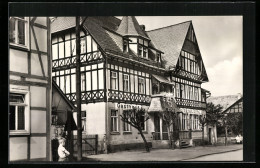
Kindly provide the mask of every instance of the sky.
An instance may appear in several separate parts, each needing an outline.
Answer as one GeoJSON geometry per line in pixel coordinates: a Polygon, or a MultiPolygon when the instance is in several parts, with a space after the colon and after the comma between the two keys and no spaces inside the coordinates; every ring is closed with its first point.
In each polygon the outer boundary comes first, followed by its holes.
{"type": "MultiPolygon", "coordinates": [[[[191,20],[192,22],[199,47],[206,70],[209,80],[209,82],[202,84],[202,88],[208,89],[211,93],[211,96],[215,96],[234,95],[239,93],[243,93],[243,63],[242,30],[243,32],[242,26],[243,20],[242,16],[135,16],[139,24],[144,24],[147,31],[191,20]]],[[[123,17],[117,17],[121,19],[123,17]]]]}

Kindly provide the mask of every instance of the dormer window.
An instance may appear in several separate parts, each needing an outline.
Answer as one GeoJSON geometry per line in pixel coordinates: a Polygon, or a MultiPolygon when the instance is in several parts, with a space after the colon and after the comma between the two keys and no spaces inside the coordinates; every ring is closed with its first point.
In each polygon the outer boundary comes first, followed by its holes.
{"type": "Polygon", "coordinates": [[[123,52],[127,52],[128,50],[128,44],[127,40],[124,40],[123,43],[123,52]]]}
{"type": "Polygon", "coordinates": [[[139,45],[138,48],[138,56],[141,57],[142,57],[143,47],[139,45]]]}
{"type": "Polygon", "coordinates": [[[147,48],[144,48],[143,53],[143,57],[146,58],[147,58],[147,48]]]}
{"type": "Polygon", "coordinates": [[[138,45],[139,43],[138,48],[138,56],[141,57],[148,59],[148,41],[147,41],[144,39],[138,39],[138,45]]]}
{"type": "Polygon", "coordinates": [[[160,62],[160,53],[157,53],[156,56],[156,60],[154,61],[159,62],[160,62]]]}

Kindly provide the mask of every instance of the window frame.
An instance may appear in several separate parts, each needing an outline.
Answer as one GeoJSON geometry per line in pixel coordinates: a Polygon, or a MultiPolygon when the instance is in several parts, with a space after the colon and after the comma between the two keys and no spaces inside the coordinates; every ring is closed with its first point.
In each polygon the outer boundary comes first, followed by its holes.
{"type": "Polygon", "coordinates": [[[138,77],[138,92],[139,94],[145,94],[145,79],[142,77],[138,77]],[[144,92],[141,93],[140,90],[141,90],[140,87],[141,86],[143,86],[143,90],[142,91],[144,92]],[[139,82],[142,80],[144,82],[139,82]],[[142,85],[140,85],[140,84],[141,84],[142,85]]]}
{"type": "Polygon", "coordinates": [[[10,106],[24,106],[24,130],[10,130],[10,125],[9,127],[10,121],[10,119],[9,114],[8,117],[8,123],[9,135],[29,135],[30,133],[30,92],[25,90],[11,89],[10,88],[9,97],[12,94],[20,94],[24,95],[24,103],[14,103],[10,102],[10,98],[9,101],[9,105],[8,114],[10,113],[10,106]]]}
{"type": "Polygon", "coordinates": [[[118,119],[119,111],[114,109],[111,109],[110,111],[111,125],[111,130],[110,128],[111,132],[119,132],[119,120],[118,119]],[[112,130],[114,129],[114,124],[113,126],[114,121],[114,119],[117,124],[116,130],[112,130]],[[116,115],[114,116],[112,116],[112,111],[115,111],[116,113],[116,115]]]}
{"type": "Polygon", "coordinates": [[[111,71],[111,89],[114,90],[118,90],[119,89],[118,84],[118,72],[114,71],[111,71]],[[112,80],[115,79],[115,87],[112,86],[112,80]],[[113,73],[116,74],[116,77],[113,77],[112,73],[113,75],[113,73]]]}
{"type": "Polygon", "coordinates": [[[9,45],[12,46],[20,47],[28,50],[29,48],[29,17],[24,17],[24,19],[17,17],[9,17],[9,23],[8,21],[9,27],[8,33],[9,35],[8,39],[9,41],[9,45]],[[25,44],[20,44],[17,42],[19,38],[18,37],[18,20],[22,20],[25,24],[24,36],[25,36],[24,38],[25,44]],[[15,19],[15,42],[10,42],[10,21],[11,19],[15,19]]]}
{"type": "Polygon", "coordinates": [[[144,129],[142,129],[143,132],[147,132],[147,125],[145,119],[145,111],[142,115],[144,120],[143,119],[144,129]]]}
{"type": "MultiPolygon", "coordinates": [[[[132,132],[132,130],[131,125],[125,122],[123,122],[123,132],[132,132]],[[127,128],[127,129],[126,130],[126,128],[127,128]]],[[[128,113],[130,112],[128,111],[130,110],[123,110],[123,114],[128,113]]],[[[129,114],[128,115],[128,120],[130,120],[129,114]]]]}
{"type": "Polygon", "coordinates": [[[123,74],[123,91],[126,92],[130,92],[130,78],[129,74],[123,74]],[[125,82],[127,81],[127,91],[126,89],[125,86],[126,88],[126,83],[125,82]],[[127,76],[127,79],[126,81],[125,76],[127,76]]]}

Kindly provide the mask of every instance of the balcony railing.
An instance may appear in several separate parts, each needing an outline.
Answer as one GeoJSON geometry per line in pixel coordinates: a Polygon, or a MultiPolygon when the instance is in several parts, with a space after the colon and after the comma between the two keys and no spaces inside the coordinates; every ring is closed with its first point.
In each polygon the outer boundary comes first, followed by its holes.
{"type": "MultiPolygon", "coordinates": [[[[76,56],[71,56],[73,57],[68,57],[62,58],[55,60],[52,61],[52,68],[55,69],[56,69],[64,67],[75,67],[76,65],[76,56]]],[[[101,52],[100,51],[96,51],[94,52],[83,54],[80,55],[80,59],[81,63],[90,63],[94,61],[101,60],[103,59],[103,56],[101,52]]]]}
{"type": "Polygon", "coordinates": [[[206,107],[206,102],[202,102],[193,100],[178,98],[174,98],[176,99],[176,104],[181,107],[192,107],[196,108],[205,109],[206,107]]]}
{"type": "Polygon", "coordinates": [[[109,49],[105,49],[105,51],[111,53],[111,54],[115,54],[123,57],[126,58],[134,60],[140,62],[150,65],[161,68],[163,68],[162,64],[159,62],[154,61],[149,59],[147,59],[140,57],[124,53],[120,52],[117,52],[109,49]]]}
{"type": "Polygon", "coordinates": [[[134,93],[126,92],[115,90],[113,90],[109,89],[108,92],[108,100],[111,101],[117,101],[122,102],[133,103],[131,102],[138,103],[147,104],[147,106],[150,102],[151,98],[151,96],[149,95],[134,93]]]}

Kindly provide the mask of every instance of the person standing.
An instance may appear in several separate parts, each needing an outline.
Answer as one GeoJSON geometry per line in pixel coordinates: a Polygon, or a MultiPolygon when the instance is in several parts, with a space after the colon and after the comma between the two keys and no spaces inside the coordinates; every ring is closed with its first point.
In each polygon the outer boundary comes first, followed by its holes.
{"type": "Polygon", "coordinates": [[[59,145],[58,150],[59,160],[57,161],[64,162],[69,160],[68,157],[70,154],[65,148],[64,146],[65,146],[66,139],[64,138],[60,138],[59,141],[59,145]]]}

